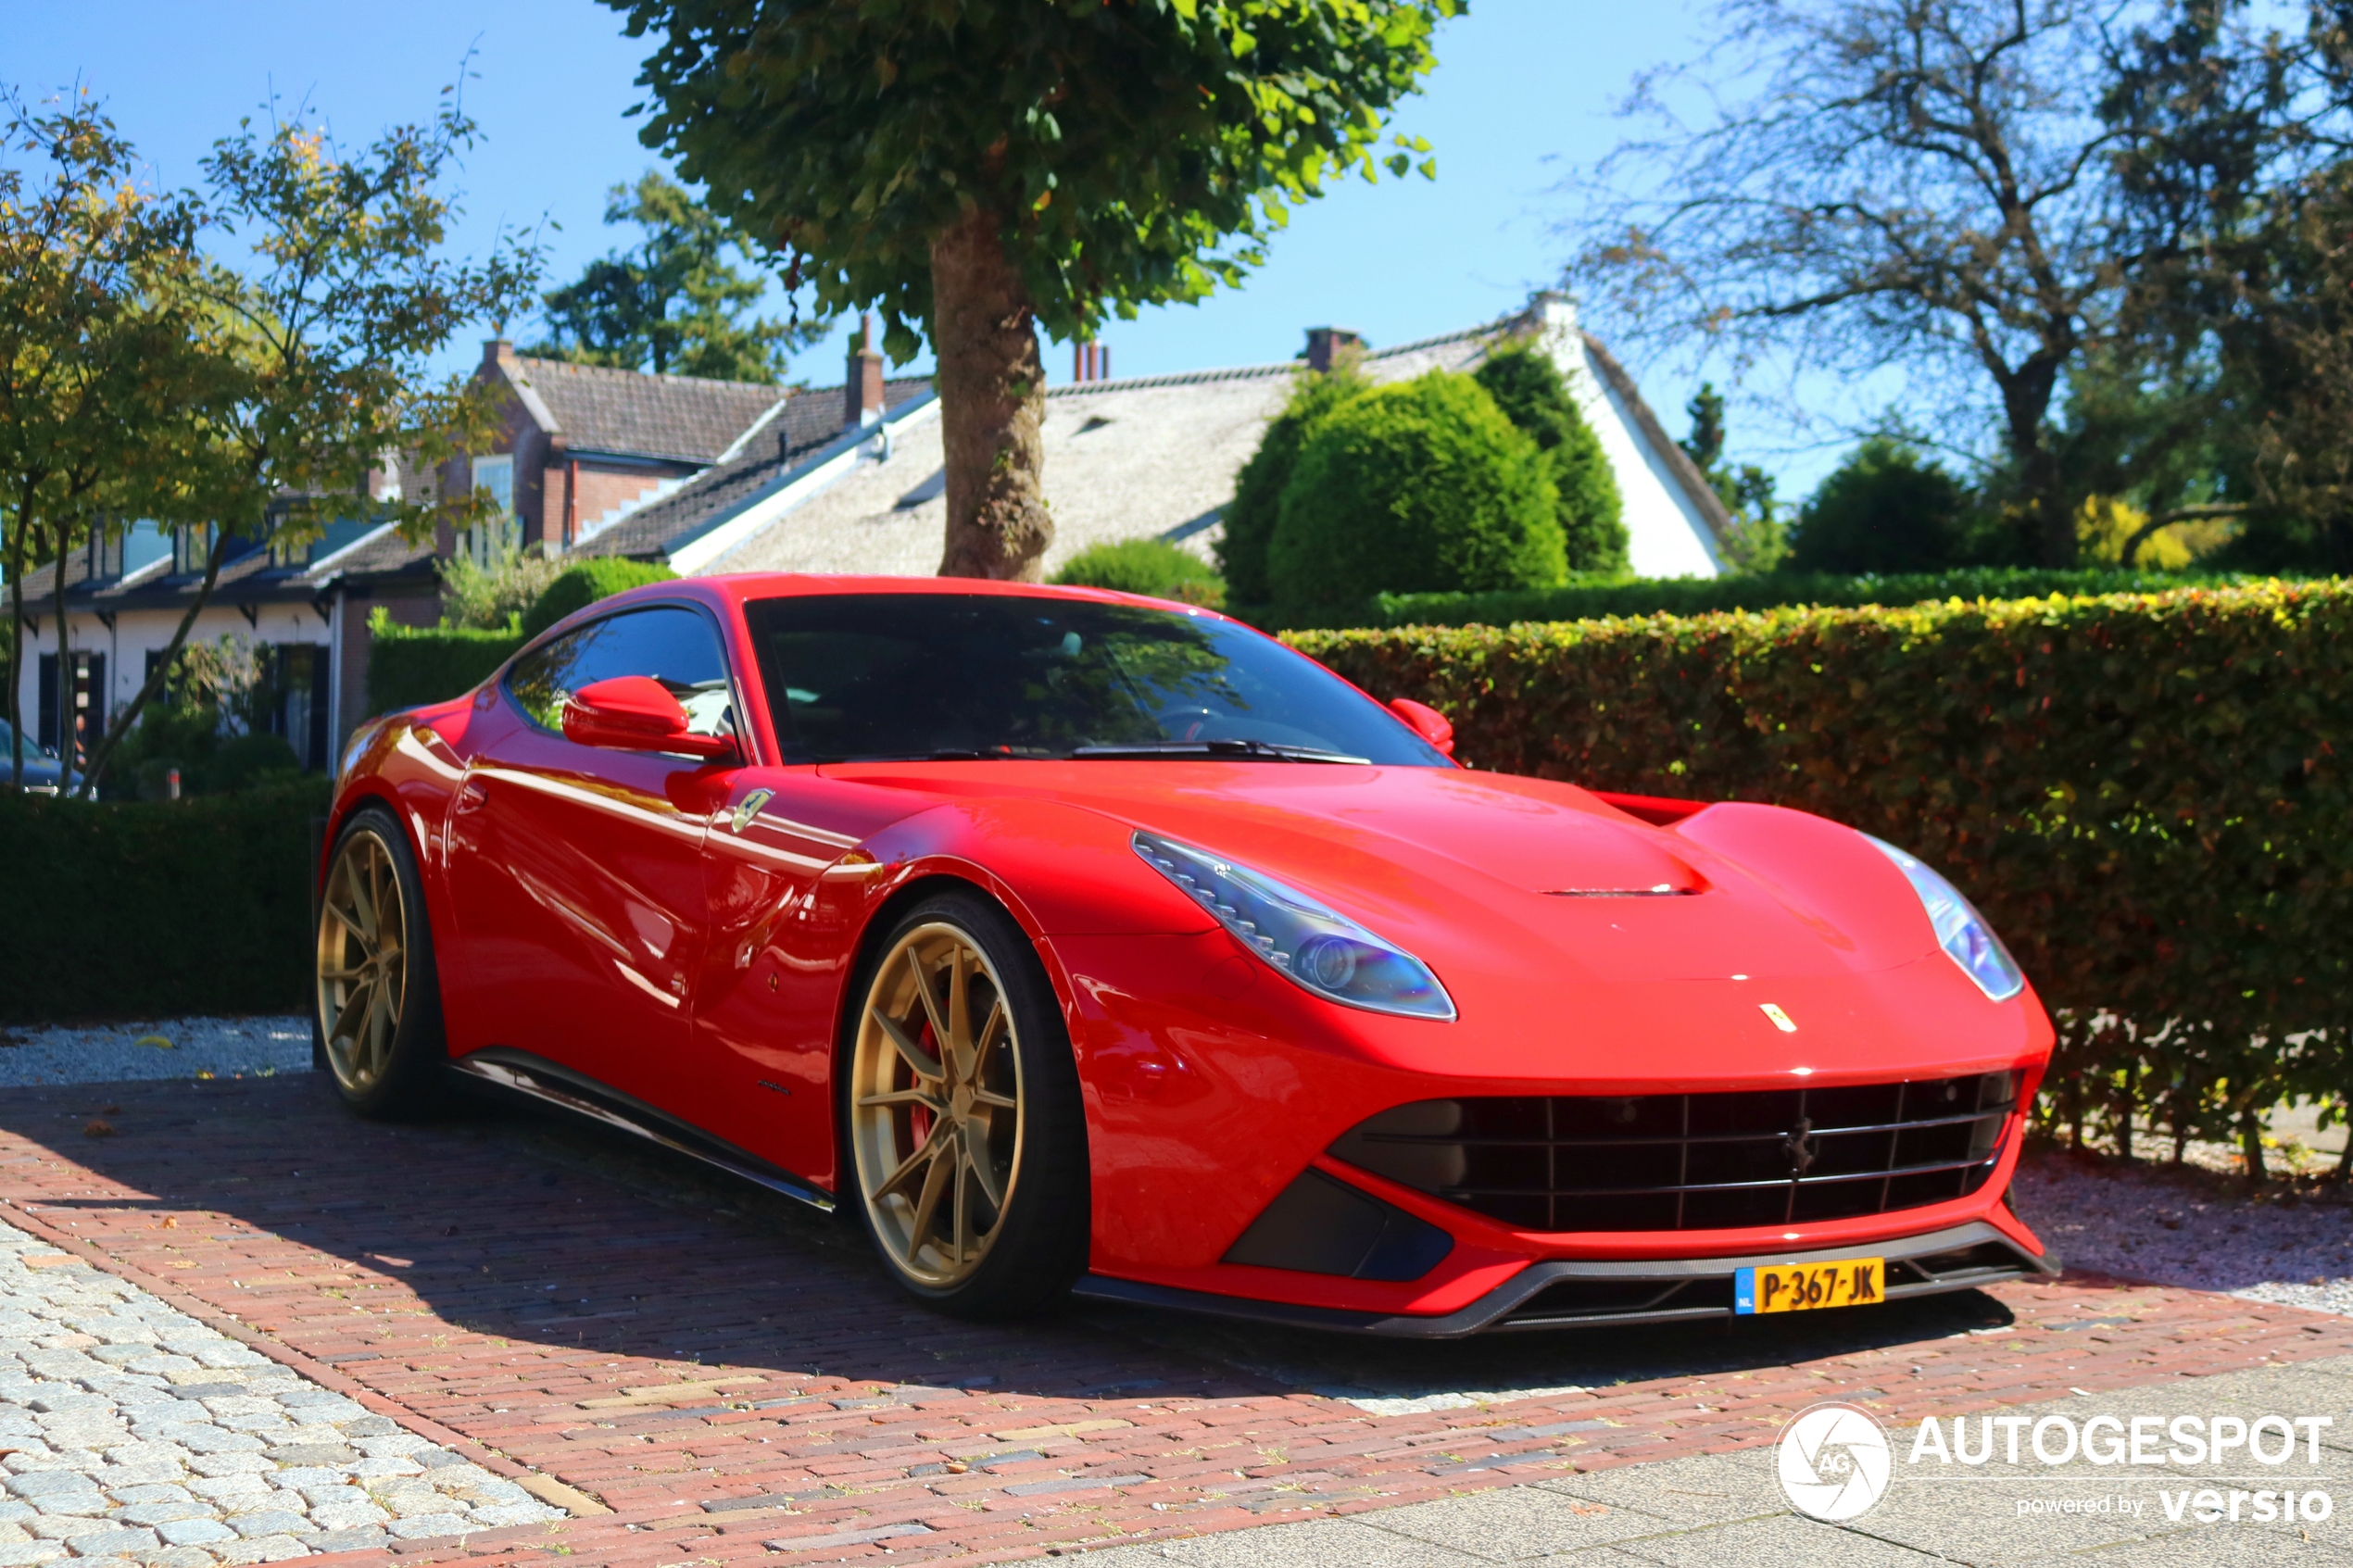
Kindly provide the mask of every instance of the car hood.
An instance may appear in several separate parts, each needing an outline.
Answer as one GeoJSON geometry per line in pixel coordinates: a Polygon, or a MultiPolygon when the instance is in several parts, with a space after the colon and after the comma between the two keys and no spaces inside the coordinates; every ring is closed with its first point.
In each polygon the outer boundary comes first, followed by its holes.
{"type": "Polygon", "coordinates": [[[1297,886],[1448,971],[1569,973],[1587,980],[1636,981],[1868,973],[1911,962],[1935,950],[1933,933],[1903,876],[1859,834],[1800,813],[1747,806],[1711,807],[1670,831],[1633,819],[1572,784],[1464,770],[1244,762],[1104,760],[827,765],[824,774],[959,801],[1011,797],[1048,799],[1208,848],[1297,886]]]}

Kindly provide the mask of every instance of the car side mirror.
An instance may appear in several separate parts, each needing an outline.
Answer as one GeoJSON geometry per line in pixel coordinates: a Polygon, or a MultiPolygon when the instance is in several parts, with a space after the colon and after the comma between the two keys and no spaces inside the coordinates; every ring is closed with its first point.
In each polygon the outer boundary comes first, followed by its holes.
{"type": "Polygon", "coordinates": [[[567,695],[560,718],[565,737],[578,744],[603,748],[672,753],[711,761],[733,760],[740,755],[733,736],[693,734],[686,710],[661,683],[647,676],[620,676],[589,684],[567,695]]]}
{"type": "Polygon", "coordinates": [[[1387,705],[1390,711],[1437,751],[1451,758],[1453,754],[1454,732],[1452,722],[1434,708],[1409,698],[1394,698],[1387,705]]]}

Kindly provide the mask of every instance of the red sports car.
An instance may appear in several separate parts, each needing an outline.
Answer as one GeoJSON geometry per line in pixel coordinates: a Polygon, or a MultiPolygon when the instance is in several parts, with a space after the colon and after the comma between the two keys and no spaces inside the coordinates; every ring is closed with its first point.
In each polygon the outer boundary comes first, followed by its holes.
{"type": "Polygon", "coordinates": [[[362,1114],[411,1110],[455,1075],[573,1108],[858,1220],[905,1289],[950,1311],[1012,1314],[1077,1294],[1393,1335],[1685,1319],[1881,1301],[2054,1269],[2005,1196],[2053,1030],[2011,958],[1957,890],[1902,850],[1814,816],[1754,804],[1666,802],[1458,768],[1444,719],[1408,700],[1385,706],[1282,645],[1215,613],[1111,593],[951,581],[744,576],[663,583],[601,602],[549,630],[468,697],[372,721],[349,742],[319,881],[317,1022],[340,1093],[362,1114]]]}

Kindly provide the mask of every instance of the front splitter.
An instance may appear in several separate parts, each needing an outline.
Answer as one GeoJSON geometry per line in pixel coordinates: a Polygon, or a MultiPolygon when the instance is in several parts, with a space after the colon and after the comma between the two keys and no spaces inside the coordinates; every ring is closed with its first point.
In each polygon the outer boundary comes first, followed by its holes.
{"type": "Polygon", "coordinates": [[[1490,1332],[1691,1322],[1736,1316],[1729,1305],[1733,1273],[1746,1267],[1831,1262],[1867,1254],[1886,1259],[1889,1268],[1885,1297],[1891,1300],[1975,1288],[2007,1280],[2057,1274],[2057,1260],[2028,1252],[1992,1223],[1977,1221],[1910,1237],[1821,1250],[1672,1261],[1551,1261],[1532,1265],[1463,1309],[1441,1316],[1390,1314],[1265,1301],[1089,1274],[1074,1286],[1073,1294],[1083,1298],[1159,1307],[1286,1325],[1399,1337],[1453,1338],[1490,1332]],[[1575,1299],[1580,1287],[1599,1287],[1629,1302],[1618,1307],[1580,1307],[1575,1299]],[[1538,1298],[1558,1286],[1568,1299],[1551,1304],[1538,1298]],[[1677,1302],[1719,1293],[1726,1304],[1677,1302]]]}

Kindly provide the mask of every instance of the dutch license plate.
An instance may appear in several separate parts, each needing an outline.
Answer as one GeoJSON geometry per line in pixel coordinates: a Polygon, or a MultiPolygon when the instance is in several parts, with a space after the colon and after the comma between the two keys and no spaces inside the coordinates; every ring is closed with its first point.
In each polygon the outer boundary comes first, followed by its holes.
{"type": "Polygon", "coordinates": [[[1867,1258],[1806,1264],[1770,1265],[1737,1269],[1734,1281],[1735,1311],[1738,1314],[1768,1313],[1878,1303],[1883,1299],[1884,1268],[1882,1258],[1867,1258]]]}

